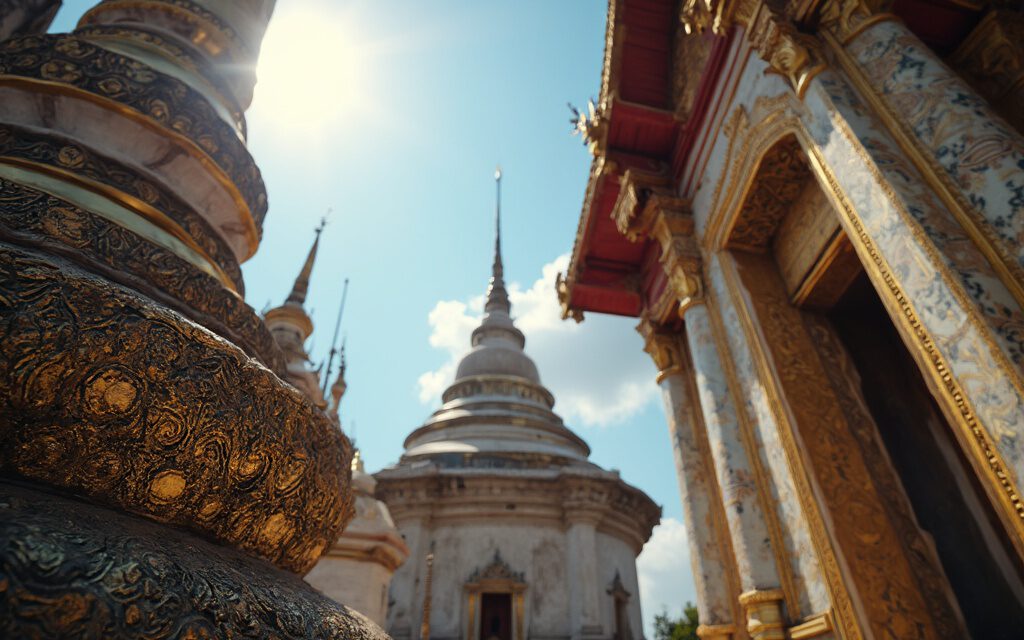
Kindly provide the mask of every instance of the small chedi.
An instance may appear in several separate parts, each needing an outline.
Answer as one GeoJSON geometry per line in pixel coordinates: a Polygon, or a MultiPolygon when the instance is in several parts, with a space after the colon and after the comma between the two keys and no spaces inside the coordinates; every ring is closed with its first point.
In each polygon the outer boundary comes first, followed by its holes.
{"type": "Polygon", "coordinates": [[[394,523],[385,503],[375,498],[376,479],[366,471],[359,450],[355,451],[352,466],[352,487],[355,498],[355,515],[341,535],[305,577],[306,581],[333,599],[355,609],[383,627],[386,622],[390,599],[389,592],[393,574],[409,557],[409,549],[394,523]]]}
{"type": "Polygon", "coordinates": [[[594,155],[570,263],[557,285],[566,319],[597,312],[637,317],[649,353],[657,366],[677,464],[704,640],[844,638],[1019,638],[1024,627],[1024,228],[1024,24],[1020,3],[858,0],[610,0],[600,97],[577,125],[594,155]]]}
{"type": "Polygon", "coordinates": [[[0,23],[0,253],[0,636],[44,638],[384,638],[378,627],[300,580],[337,538],[354,511],[349,468],[353,450],[318,394],[305,387],[286,340],[277,341],[262,319],[244,303],[240,264],[255,253],[268,203],[260,173],[245,146],[245,111],[251,99],[257,53],[274,1],[106,0],[85,13],[73,34],[42,34],[59,2],[27,1],[0,23]]]}
{"type": "Polygon", "coordinates": [[[443,393],[443,406],[405,440],[405,451],[398,464],[377,473],[377,495],[386,502],[411,551],[408,561],[395,572],[391,592],[394,603],[388,612],[386,628],[395,639],[448,638],[511,640],[542,638],[639,640],[643,638],[636,559],[660,517],[660,509],[646,494],[624,482],[616,471],[604,470],[588,460],[590,448],[553,413],[554,397],[542,384],[536,365],[524,352],[525,336],[514,324],[503,276],[499,222],[492,273],[481,324],[472,333],[472,350],[460,361],[453,384],[443,393]]]}
{"type": "MultiPolygon", "coordinates": [[[[375,480],[365,470],[357,449],[351,463],[354,516],[343,532],[328,548],[317,564],[305,576],[306,581],[337,602],[347,605],[380,625],[384,623],[388,600],[387,595],[392,574],[408,555],[408,550],[392,521],[386,505],[374,497],[375,480]]],[[[313,369],[305,344],[313,332],[313,324],[304,307],[323,229],[326,223],[325,219],[316,231],[316,238],[284,304],[267,311],[264,316],[265,323],[284,354],[287,379],[315,405],[324,409],[329,417],[340,426],[340,404],[347,388],[346,375],[345,344],[341,344],[339,373],[329,388],[329,399],[325,397],[326,382],[321,386],[320,369],[313,369]]],[[[325,376],[330,377],[334,352],[333,348],[325,376]]],[[[338,327],[341,320],[339,310],[338,327]]]]}

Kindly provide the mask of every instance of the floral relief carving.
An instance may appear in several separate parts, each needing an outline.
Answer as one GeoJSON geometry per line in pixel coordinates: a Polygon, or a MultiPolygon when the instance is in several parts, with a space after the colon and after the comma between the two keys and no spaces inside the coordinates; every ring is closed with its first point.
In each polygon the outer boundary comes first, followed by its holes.
{"type": "Polygon", "coordinates": [[[15,239],[21,244],[31,244],[66,257],[95,271],[100,271],[112,279],[125,282],[227,338],[277,372],[285,372],[284,357],[263,321],[242,299],[225,289],[218,281],[167,250],[110,221],[41,192],[0,178],[0,237],[15,239]]]}
{"type": "Polygon", "coordinates": [[[881,444],[877,430],[858,385],[860,379],[852,360],[828,322],[816,315],[804,314],[805,325],[821,359],[843,413],[848,421],[851,435],[855,438],[872,482],[889,518],[889,522],[900,541],[905,555],[941,638],[950,638],[966,635],[955,615],[939,560],[930,541],[926,541],[917,523],[900,481],[896,475],[881,444]]]}
{"type": "Polygon", "coordinates": [[[727,245],[733,248],[762,249],[768,245],[778,226],[800,194],[810,176],[803,151],[795,136],[788,136],[771,148],[765,155],[755,175],[752,187],[728,235],[727,245]]]}
{"type": "Polygon", "coordinates": [[[349,471],[352,447],[330,419],[295,390],[226,341],[136,293],[86,273],[67,263],[0,243],[0,410],[4,427],[0,432],[0,470],[164,522],[186,527],[297,572],[309,570],[353,513],[349,471]]]}
{"type": "Polygon", "coordinates": [[[851,434],[850,416],[844,412],[826,371],[828,365],[820,360],[805,328],[801,313],[790,304],[772,264],[765,264],[766,258],[737,256],[745,289],[752,292],[753,310],[765,335],[773,367],[779,377],[786,404],[793,413],[810,464],[808,469],[815,477],[834,525],[831,532],[847,560],[850,573],[857,586],[871,626],[879,637],[947,638],[961,634],[948,635],[953,613],[936,617],[919,590],[905,550],[892,526],[867,467],[851,434]]]}

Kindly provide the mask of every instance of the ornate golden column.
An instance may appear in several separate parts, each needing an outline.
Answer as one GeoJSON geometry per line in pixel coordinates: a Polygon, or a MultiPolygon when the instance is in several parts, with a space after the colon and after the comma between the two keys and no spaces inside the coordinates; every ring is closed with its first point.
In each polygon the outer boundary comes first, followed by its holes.
{"type": "Polygon", "coordinates": [[[17,36],[0,43],[0,545],[0,636],[110,638],[159,637],[381,637],[381,633],[299,580],[351,518],[350,443],[326,415],[283,379],[283,357],[260,318],[243,302],[240,263],[256,250],[267,197],[256,165],[245,147],[243,113],[260,39],[272,2],[246,3],[246,12],[227,2],[107,0],[88,13],[75,34],[17,36]],[[226,61],[249,68],[228,75],[226,61]]]}

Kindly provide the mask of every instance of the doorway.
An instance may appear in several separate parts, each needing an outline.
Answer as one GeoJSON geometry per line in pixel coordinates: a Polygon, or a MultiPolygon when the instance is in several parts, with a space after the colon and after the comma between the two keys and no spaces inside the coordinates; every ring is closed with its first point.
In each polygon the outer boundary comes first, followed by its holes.
{"type": "Polygon", "coordinates": [[[953,428],[946,420],[867,277],[862,273],[827,315],[853,361],[859,375],[861,391],[893,467],[900,480],[920,528],[934,548],[963,615],[968,631],[975,638],[1019,638],[1024,625],[1024,575],[1019,559],[954,435],[953,428]]]}
{"type": "Polygon", "coordinates": [[[512,593],[483,593],[481,601],[480,635],[478,640],[512,640],[512,593]]]}

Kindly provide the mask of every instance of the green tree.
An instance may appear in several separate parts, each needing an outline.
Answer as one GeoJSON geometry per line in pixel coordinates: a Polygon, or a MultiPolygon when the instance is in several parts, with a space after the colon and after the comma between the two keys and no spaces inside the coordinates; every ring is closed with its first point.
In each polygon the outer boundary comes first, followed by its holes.
{"type": "Polygon", "coordinates": [[[696,632],[699,624],[697,607],[692,602],[687,602],[684,607],[684,614],[682,618],[675,619],[670,618],[666,609],[654,617],[654,624],[655,640],[699,640],[696,632]]]}

